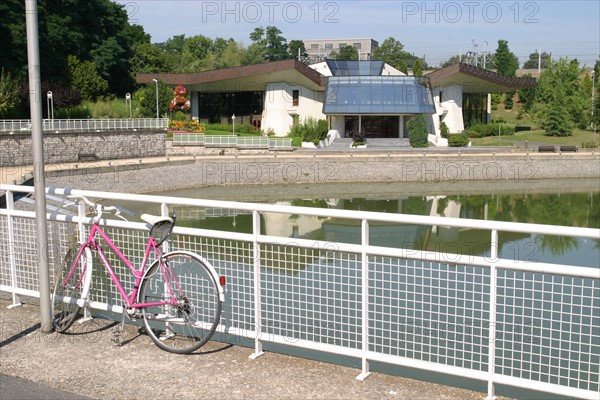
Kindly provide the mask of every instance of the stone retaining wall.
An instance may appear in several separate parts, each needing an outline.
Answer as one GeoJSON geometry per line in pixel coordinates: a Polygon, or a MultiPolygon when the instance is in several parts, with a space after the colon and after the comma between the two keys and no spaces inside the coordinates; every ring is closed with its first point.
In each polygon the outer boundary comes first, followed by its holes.
{"type": "MultiPolygon", "coordinates": [[[[136,131],[71,132],[44,132],[44,155],[46,164],[77,162],[80,153],[95,154],[100,160],[111,159],[138,158],[164,156],[166,152],[165,142],[166,136],[164,131],[146,130],[136,131]]],[[[31,132],[23,133],[8,134],[4,133],[0,134],[0,166],[16,166],[33,164],[32,138],[31,132]]]]}

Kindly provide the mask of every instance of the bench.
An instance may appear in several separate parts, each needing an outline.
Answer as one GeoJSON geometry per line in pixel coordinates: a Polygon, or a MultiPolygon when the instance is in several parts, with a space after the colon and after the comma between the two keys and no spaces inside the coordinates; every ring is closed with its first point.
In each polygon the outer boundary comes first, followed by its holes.
{"type": "Polygon", "coordinates": [[[78,153],[78,160],[79,162],[90,161],[99,161],[99,157],[94,153],[78,153]]]}
{"type": "Polygon", "coordinates": [[[538,152],[556,152],[556,150],[555,146],[551,145],[540,145],[538,148],[538,152]]]}
{"type": "Polygon", "coordinates": [[[560,151],[563,152],[576,152],[578,151],[577,146],[569,145],[564,145],[560,146],[560,151]]]}

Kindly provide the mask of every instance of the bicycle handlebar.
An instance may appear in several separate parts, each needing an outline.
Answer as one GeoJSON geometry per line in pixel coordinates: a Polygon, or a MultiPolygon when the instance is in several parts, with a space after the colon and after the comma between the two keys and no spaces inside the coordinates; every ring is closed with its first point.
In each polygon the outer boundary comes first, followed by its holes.
{"type": "Polygon", "coordinates": [[[114,211],[114,215],[124,220],[125,221],[129,221],[121,215],[121,210],[115,206],[103,206],[102,204],[93,202],[83,195],[69,195],[68,198],[77,200],[81,200],[87,205],[95,210],[96,214],[94,218],[94,223],[98,223],[101,218],[103,211],[114,211]]]}

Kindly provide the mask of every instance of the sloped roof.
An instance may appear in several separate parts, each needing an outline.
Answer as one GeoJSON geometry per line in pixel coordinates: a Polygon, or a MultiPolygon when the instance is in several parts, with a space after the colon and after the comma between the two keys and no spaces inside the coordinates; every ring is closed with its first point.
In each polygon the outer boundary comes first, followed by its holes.
{"type": "Polygon", "coordinates": [[[502,93],[508,91],[535,87],[536,80],[532,78],[526,78],[510,77],[491,71],[476,67],[472,65],[462,63],[458,63],[430,73],[426,75],[430,80],[432,87],[446,86],[452,84],[458,84],[462,86],[464,93],[502,93]]]}
{"type": "Polygon", "coordinates": [[[277,72],[290,71],[296,71],[320,87],[324,87],[326,82],[325,78],[321,74],[295,59],[236,67],[205,71],[193,73],[141,73],[136,75],[136,82],[142,84],[150,84],[155,79],[170,85],[175,85],[179,84],[188,85],[193,85],[211,83],[241,78],[270,74],[277,72]]]}

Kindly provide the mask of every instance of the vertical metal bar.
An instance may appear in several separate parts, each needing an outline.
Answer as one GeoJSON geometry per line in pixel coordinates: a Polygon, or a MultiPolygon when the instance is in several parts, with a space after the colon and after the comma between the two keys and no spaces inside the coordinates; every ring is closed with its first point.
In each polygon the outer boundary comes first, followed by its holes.
{"type": "Polygon", "coordinates": [[[14,210],[14,199],[12,191],[6,191],[5,195],[6,197],[6,206],[9,213],[7,216],[8,232],[9,259],[11,275],[12,297],[12,304],[7,307],[9,309],[22,305],[20,299],[16,293],[17,285],[17,276],[15,252],[15,245],[13,221],[13,217],[10,211],[14,210]]]}
{"type": "Polygon", "coordinates": [[[248,357],[251,359],[255,359],[264,354],[262,344],[260,340],[262,328],[261,305],[261,287],[260,283],[261,277],[260,278],[261,268],[261,253],[258,238],[260,234],[260,215],[258,211],[253,211],[253,233],[254,239],[253,243],[254,247],[254,295],[255,317],[255,331],[256,335],[255,340],[255,351],[248,357]]]}
{"type": "Polygon", "coordinates": [[[495,374],[495,354],[496,324],[497,282],[496,263],[498,259],[498,230],[492,230],[491,235],[491,244],[490,257],[492,261],[490,268],[490,303],[489,339],[488,356],[488,392],[486,400],[495,400],[494,376],[495,374]]]}
{"type": "Polygon", "coordinates": [[[362,295],[361,293],[362,301],[362,349],[362,366],[361,373],[355,378],[361,381],[365,379],[370,375],[369,364],[367,358],[367,354],[369,346],[369,329],[368,296],[369,291],[368,282],[368,268],[369,262],[367,250],[369,243],[369,225],[367,220],[362,220],[361,233],[362,255],[362,295]]]}
{"type": "MultiPolygon", "coordinates": [[[[85,227],[83,221],[85,217],[86,213],[86,205],[83,201],[79,201],[78,206],[78,216],[79,244],[83,244],[86,239],[86,234],[85,227]]],[[[93,261],[90,257],[89,261],[86,257],[86,277],[85,275],[84,280],[83,287],[88,287],[88,280],[91,280],[93,265],[93,261]]],[[[83,306],[84,313],[83,317],[80,321],[87,321],[92,319],[92,313],[87,301],[86,300],[84,307],[83,306]]],[[[88,255],[91,257],[90,250],[84,252],[84,256],[87,257],[88,255]]]]}
{"type": "MultiPolygon", "coordinates": [[[[161,216],[166,217],[170,216],[169,215],[169,208],[167,204],[162,202],[161,207],[161,216]]],[[[165,240],[162,245],[162,250],[165,254],[166,253],[170,251],[170,245],[169,240],[165,240]]]]}
{"type": "Polygon", "coordinates": [[[28,60],[30,107],[32,126],[32,136],[34,171],[35,203],[36,207],[36,227],[38,246],[38,266],[40,301],[40,321],[42,333],[52,333],[52,328],[48,256],[48,243],[46,217],[46,207],[44,165],[43,135],[42,124],[42,98],[39,53],[38,19],[37,0],[26,0],[25,4],[28,60]]]}

